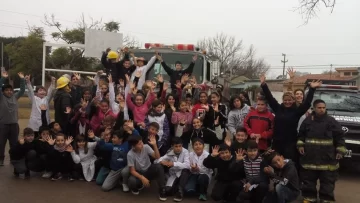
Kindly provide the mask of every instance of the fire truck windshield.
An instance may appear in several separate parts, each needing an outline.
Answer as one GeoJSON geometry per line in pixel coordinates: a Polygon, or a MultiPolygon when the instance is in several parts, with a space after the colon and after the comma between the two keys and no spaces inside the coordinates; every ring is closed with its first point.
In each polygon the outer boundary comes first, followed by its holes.
{"type": "MultiPolygon", "coordinates": [[[[192,54],[182,53],[160,53],[164,61],[167,65],[173,69],[175,69],[175,62],[179,60],[182,64],[183,69],[189,68],[188,67],[192,60],[193,56],[192,54]]],[[[165,81],[170,81],[170,78],[165,71],[160,62],[158,62],[154,64],[154,65],[148,72],[146,79],[151,80],[159,74],[163,75],[165,81]]],[[[204,59],[203,57],[199,55],[194,67],[192,75],[196,77],[198,83],[199,83],[203,82],[204,64],[204,59]]],[[[143,57],[147,60],[148,60],[155,54],[148,52],[134,51],[135,55],[138,57],[143,57]]]]}

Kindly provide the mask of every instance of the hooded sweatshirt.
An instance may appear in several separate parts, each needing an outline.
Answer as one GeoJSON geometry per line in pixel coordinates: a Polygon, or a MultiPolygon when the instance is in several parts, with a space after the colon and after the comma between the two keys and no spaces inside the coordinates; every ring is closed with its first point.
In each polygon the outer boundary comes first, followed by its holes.
{"type": "Polygon", "coordinates": [[[170,136],[170,131],[168,118],[166,116],[164,112],[159,113],[157,112],[153,109],[152,108],[149,112],[148,116],[145,119],[145,123],[147,128],[147,130],[150,123],[154,122],[158,123],[160,127],[158,132],[157,134],[159,137],[158,143],[160,147],[161,146],[165,145],[168,143],[170,136]]]}
{"type": "Polygon", "coordinates": [[[244,126],[244,122],[245,118],[249,112],[250,111],[250,107],[246,104],[240,109],[233,109],[229,112],[228,119],[228,128],[233,136],[236,134],[236,129],[244,126]]]}
{"type": "Polygon", "coordinates": [[[132,112],[134,116],[134,120],[136,124],[139,123],[144,122],[146,115],[146,114],[149,110],[151,103],[155,100],[156,96],[155,93],[150,93],[150,94],[149,98],[145,101],[145,103],[140,106],[135,105],[131,99],[132,94],[130,92],[126,98],[126,102],[127,106],[132,112]]]}
{"type": "MultiPolygon", "coordinates": [[[[0,94],[0,124],[14,124],[18,123],[18,104],[17,100],[24,94],[25,88],[25,81],[24,79],[20,79],[20,91],[16,93],[11,97],[6,97],[1,91],[0,94]]],[[[1,88],[5,79],[5,78],[0,77],[0,86],[1,88]]]]}

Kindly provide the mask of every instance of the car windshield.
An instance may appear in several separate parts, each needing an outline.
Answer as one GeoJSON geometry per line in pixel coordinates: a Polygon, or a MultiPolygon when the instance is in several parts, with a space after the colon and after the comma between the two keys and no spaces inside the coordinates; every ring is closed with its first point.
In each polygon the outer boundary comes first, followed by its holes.
{"type": "Polygon", "coordinates": [[[327,110],[347,111],[348,112],[360,112],[360,94],[351,92],[346,92],[326,91],[319,90],[315,92],[314,99],[321,99],[325,101],[327,110]]]}
{"type": "MultiPolygon", "coordinates": [[[[182,54],[172,53],[160,53],[164,61],[167,65],[173,69],[175,69],[175,62],[179,60],[182,64],[183,69],[187,69],[190,64],[192,60],[193,55],[191,54],[186,54],[180,53],[182,54]]],[[[151,80],[159,74],[163,74],[164,80],[169,81],[170,81],[170,77],[167,74],[164,69],[159,62],[157,62],[148,73],[146,77],[147,80],[151,80]]],[[[198,59],[195,64],[192,75],[196,77],[198,83],[201,83],[203,80],[204,62],[204,58],[200,56],[199,55],[198,59]]],[[[133,51],[137,57],[143,57],[147,60],[151,60],[149,59],[155,54],[153,53],[137,51],[133,51]]]]}

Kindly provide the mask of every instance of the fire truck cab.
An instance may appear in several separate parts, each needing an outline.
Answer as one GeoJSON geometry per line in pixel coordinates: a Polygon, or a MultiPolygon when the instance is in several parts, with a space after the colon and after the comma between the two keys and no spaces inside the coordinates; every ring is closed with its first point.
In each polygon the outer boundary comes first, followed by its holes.
{"type": "MultiPolygon", "coordinates": [[[[158,43],[153,44],[151,43],[146,43],[144,49],[135,49],[129,50],[134,53],[136,57],[143,57],[147,60],[154,56],[154,52],[158,51],[165,63],[171,68],[175,69],[175,62],[179,60],[182,64],[183,70],[187,68],[191,62],[194,55],[197,54],[198,58],[195,64],[192,75],[196,77],[198,84],[202,84],[208,89],[214,85],[210,82],[218,73],[220,69],[218,64],[216,60],[212,60],[204,51],[200,51],[200,49],[191,44],[180,44],[166,45],[158,43]]],[[[159,61],[157,61],[151,68],[148,72],[146,78],[147,80],[151,80],[155,78],[158,74],[162,74],[165,81],[170,81],[170,78],[167,74],[159,61]]]]}

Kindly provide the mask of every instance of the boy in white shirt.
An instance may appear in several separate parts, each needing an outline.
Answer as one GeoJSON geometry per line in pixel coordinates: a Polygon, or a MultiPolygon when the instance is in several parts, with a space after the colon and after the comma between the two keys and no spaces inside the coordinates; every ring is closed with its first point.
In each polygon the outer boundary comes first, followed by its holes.
{"type": "Polygon", "coordinates": [[[190,167],[191,174],[185,187],[185,192],[188,193],[199,193],[199,200],[204,201],[208,200],[207,199],[207,190],[213,173],[212,169],[206,168],[203,164],[204,159],[208,157],[209,156],[209,152],[205,151],[204,148],[204,142],[203,140],[199,138],[195,138],[192,142],[193,152],[190,153],[190,167]]]}
{"type": "Polygon", "coordinates": [[[183,198],[184,188],[188,180],[190,173],[190,166],[189,153],[187,149],[183,148],[183,142],[180,137],[175,137],[172,139],[171,146],[172,148],[163,156],[160,159],[156,160],[156,163],[159,163],[165,167],[165,171],[168,171],[166,175],[167,177],[166,189],[168,193],[175,193],[174,202],[180,202],[183,198]]]}

